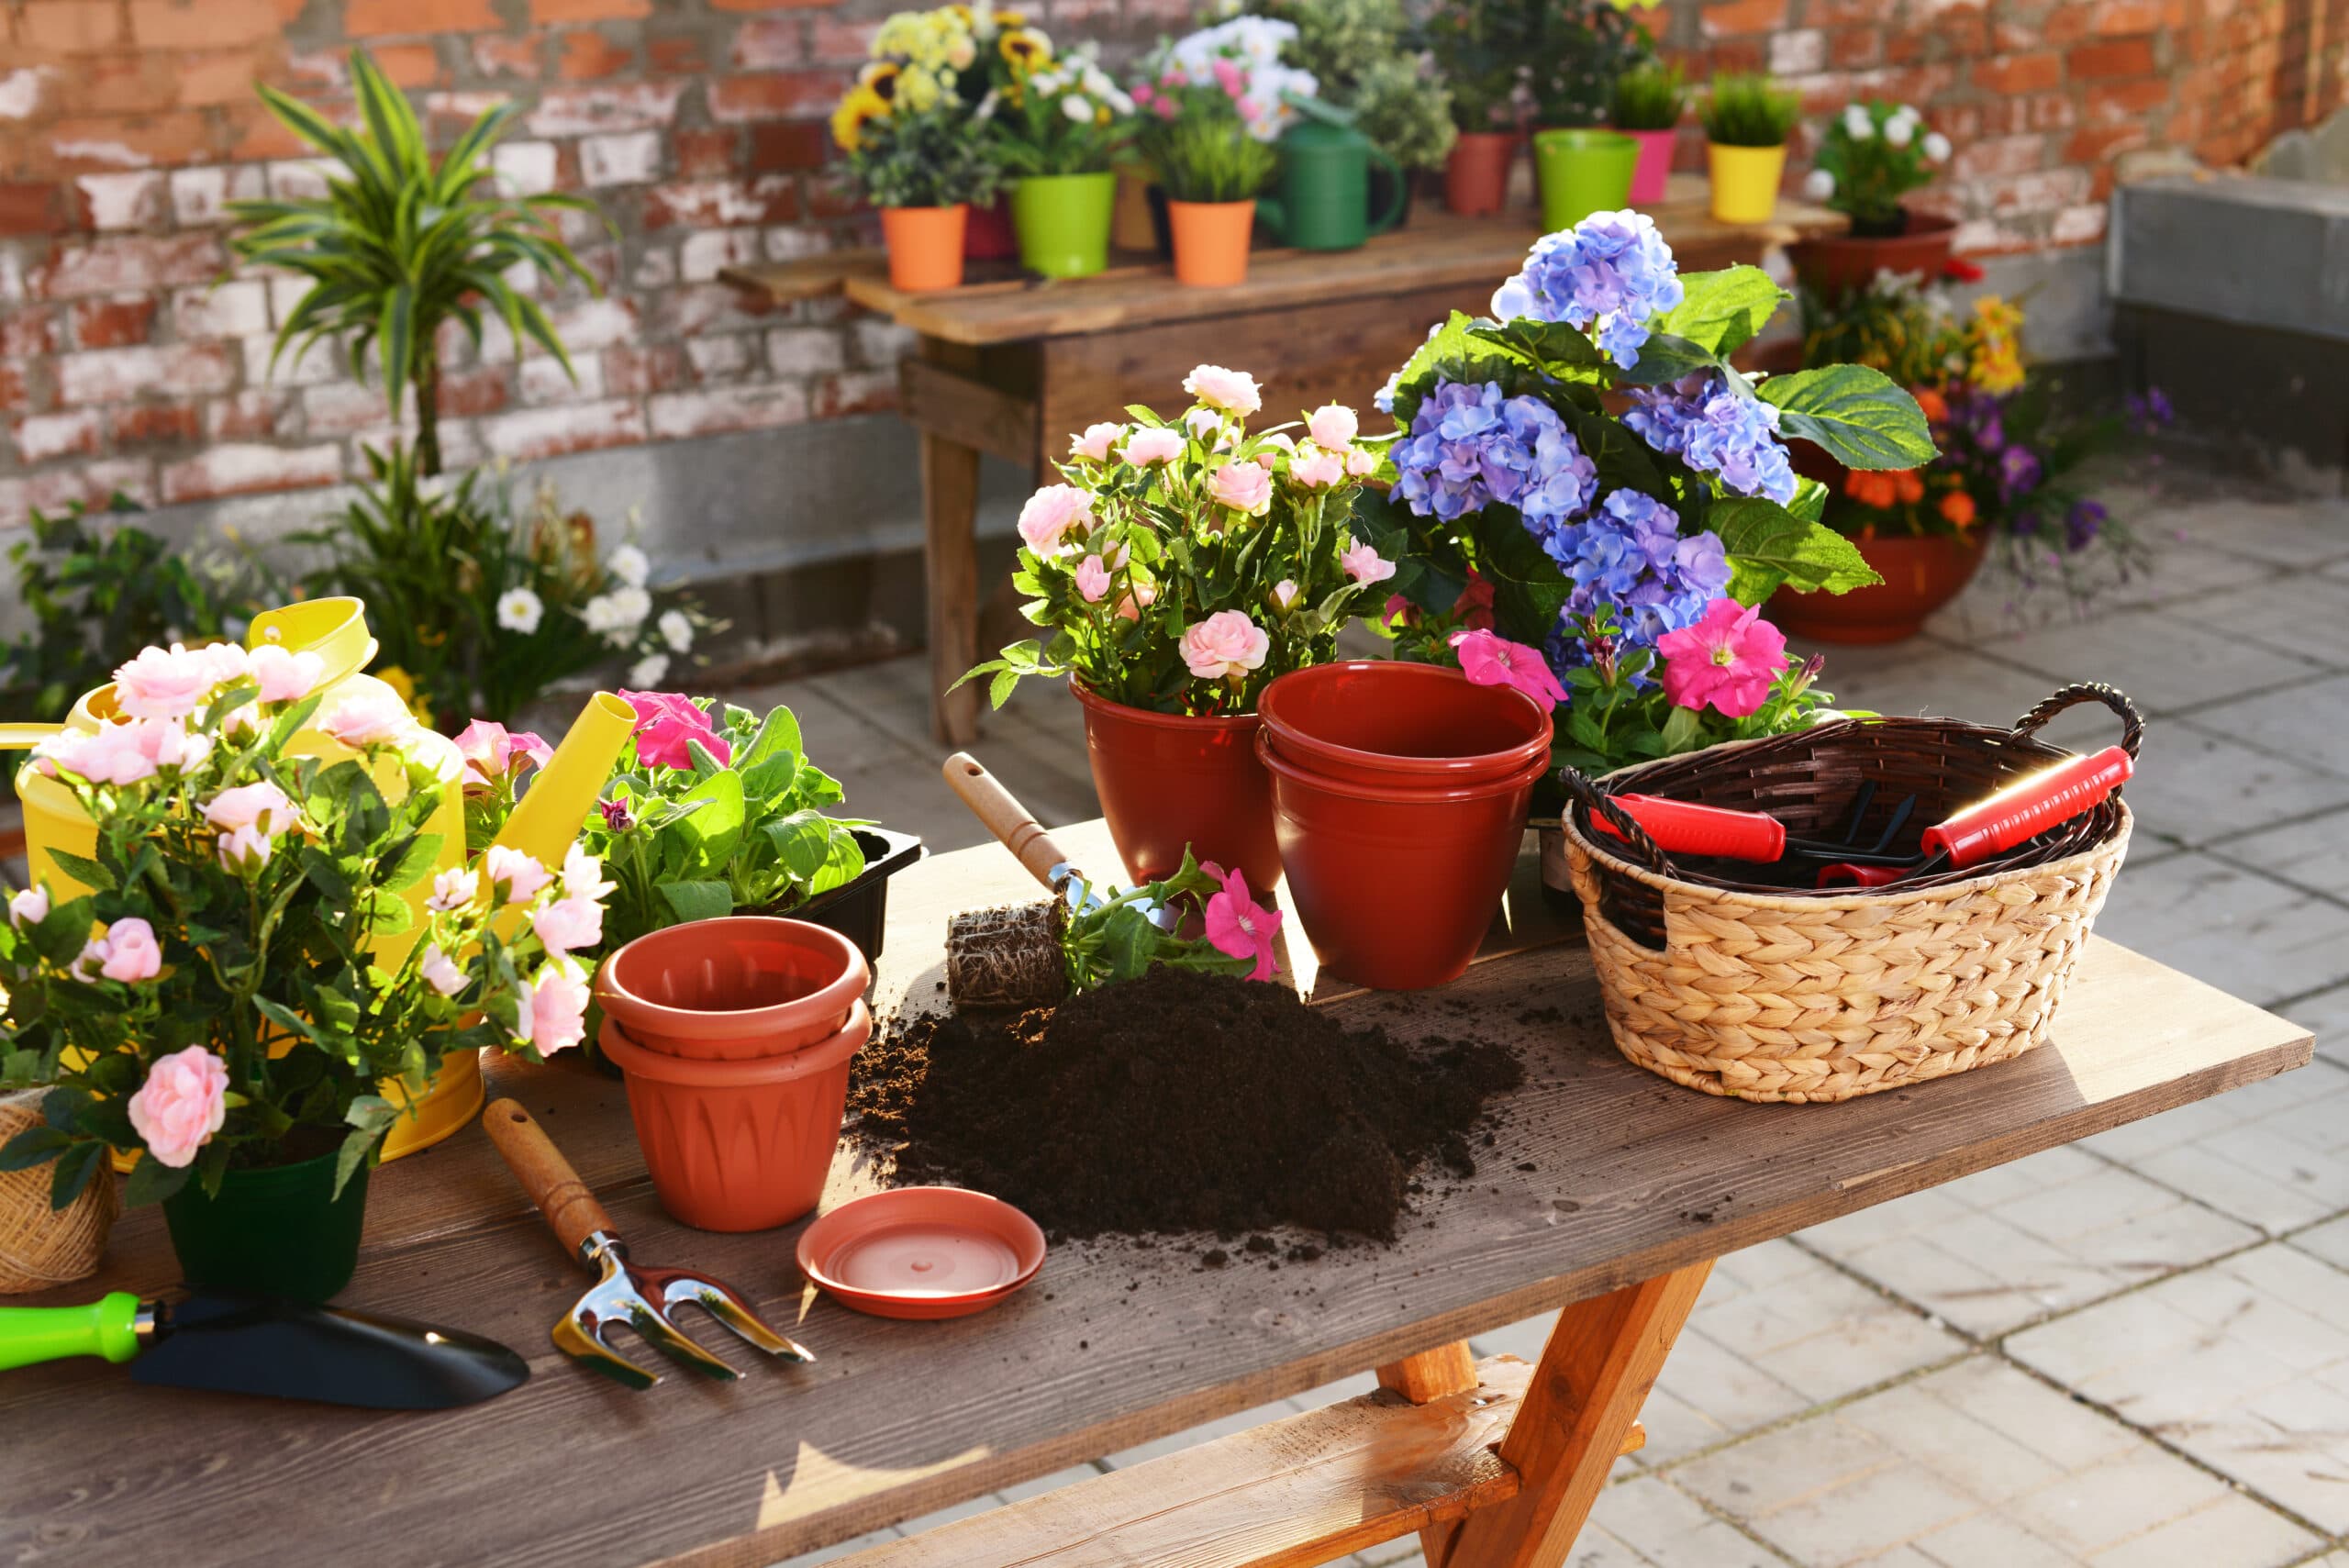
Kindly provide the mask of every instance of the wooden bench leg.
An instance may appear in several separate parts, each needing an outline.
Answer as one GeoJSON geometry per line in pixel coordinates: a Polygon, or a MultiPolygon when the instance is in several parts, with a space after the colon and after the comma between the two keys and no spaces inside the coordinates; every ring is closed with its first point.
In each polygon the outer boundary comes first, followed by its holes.
{"type": "MultiPolygon", "coordinates": [[[[1477,1387],[1479,1379],[1473,1354],[1466,1341],[1455,1341],[1375,1369],[1379,1386],[1398,1393],[1416,1406],[1477,1387]]],[[[1431,1568],[1436,1568],[1459,1526],[1459,1521],[1439,1521],[1419,1531],[1422,1556],[1431,1568]]]]}
{"type": "Polygon", "coordinates": [[[1561,1568],[1710,1270],[1709,1261],[1564,1308],[1550,1337],[1524,1402],[1498,1451],[1521,1477],[1516,1496],[1474,1512],[1451,1529],[1448,1542],[1421,1541],[1430,1568],[1561,1568]]]}
{"type": "MultiPolygon", "coordinates": [[[[960,747],[976,740],[985,682],[974,682],[951,693],[949,689],[976,662],[979,595],[975,530],[980,464],[979,450],[925,428],[919,433],[920,467],[925,518],[926,624],[933,700],[933,730],[941,743],[960,747]]],[[[923,357],[965,369],[975,363],[975,350],[926,338],[922,346],[923,357]]]]}

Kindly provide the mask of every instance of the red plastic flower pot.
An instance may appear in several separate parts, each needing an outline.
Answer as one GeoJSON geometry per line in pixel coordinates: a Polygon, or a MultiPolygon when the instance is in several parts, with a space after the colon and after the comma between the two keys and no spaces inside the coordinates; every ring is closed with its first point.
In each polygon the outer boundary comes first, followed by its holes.
{"type": "Polygon", "coordinates": [[[598,1040],[602,1050],[624,1074],[632,1121],[659,1201],[674,1219],[696,1229],[732,1232],[767,1229],[791,1222],[814,1209],[821,1196],[840,1136],[852,1060],[871,1033],[870,1013],[858,998],[837,1033],[786,1054],[745,1061],[697,1061],[649,1051],[608,1018],[598,1040]]]}
{"type": "Polygon", "coordinates": [[[596,999],[639,1047],[670,1056],[707,1061],[743,1061],[781,1056],[822,1041],[841,1029],[870,982],[869,965],[853,943],[839,933],[807,922],[774,917],[742,916],[695,921],[655,931],[625,945],[604,962],[594,984],[596,999]]]}
{"type": "Polygon", "coordinates": [[[1446,205],[1452,212],[1464,216],[1486,216],[1498,213],[1506,206],[1508,173],[1522,137],[1516,131],[1460,132],[1447,158],[1444,180],[1446,205]]]}
{"type": "Polygon", "coordinates": [[[1509,778],[1548,757],[1553,737],[1553,719],[1533,699],[1511,686],[1474,684],[1456,669],[1386,660],[1341,662],[1298,670],[1271,682],[1259,699],[1259,716],[1276,752],[1307,769],[1335,778],[1397,786],[1448,786],[1509,778]]]}
{"type": "Polygon", "coordinates": [[[1766,616],[1786,632],[1809,640],[1846,645],[1899,642],[1920,633],[1928,618],[1965,589],[1984,561],[1987,542],[1978,528],[1971,539],[1943,535],[1864,538],[1853,540],[1863,557],[1885,581],[1838,595],[1778,592],[1768,602],[1766,616]]]}
{"type": "Polygon", "coordinates": [[[1273,828],[1270,782],[1257,757],[1258,716],[1194,717],[1150,712],[1101,698],[1073,680],[1070,686],[1083,707],[1091,770],[1108,827],[1129,875],[1136,884],[1167,875],[1179,869],[1186,843],[1198,860],[1241,870],[1252,890],[1266,894],[1281,876],[1281,860],[1273,828]]]}
{"type": "Polygon", "coordinates": [[[1831,302],[1867,286],[1880,271],[1921,274],[1930,285],[1950,260],[1955,237],[1955,220],[1935,214],[1909,212],[1899,233],[1881,236],[1845,234],[1800,239],[1785,247],[1787,259],[1803,284],[1831,302]]]}
{"type": "Polygon", "coordinates": [[[1337,779],[1303,768],[1275,751],[1268,732],[1256,744],[1273,782],[1275,825],[1288,883],[1286,900],[1297,916],[1322,967],[1343,978],[1381,990],[1415,990],[1443,984],[1465,973],[1497,912],[1519,852],[1533,789],[1549,766],[1547,755],[1511,777],[1455,787],[1392,787],[1337,779]]]}

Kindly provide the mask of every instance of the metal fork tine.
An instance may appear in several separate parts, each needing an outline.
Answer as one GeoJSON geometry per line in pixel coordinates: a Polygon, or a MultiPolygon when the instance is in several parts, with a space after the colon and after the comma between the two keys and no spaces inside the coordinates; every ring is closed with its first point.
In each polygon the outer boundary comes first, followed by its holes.
{"type": "Polygon", "coordinates": [[[767,1353],[811,1364],[816,1359],[812,1353],[794,1340],[774,1331],[722,1284],[697,1274],[681,1273],[664,1287],[664,1300],[669,1307],[689,1302],[698,1306],[749,1343],[767,1353]]]}
{"type": "Polygon", "coordinates": [[[640,1335],[657,1349],[715,1379],[734,1381],[740,1374],[725,1362],[707,1352],[674,1327],[662,1315],[660,1308],[640,1298],[631,1304],[631,1324],[640,1335]]]}
{"type": "Polygon", "coordinates": [[[660,1376],[618,1354],[602,1342],[599,1330],[592,1333],[574,1318],[567,1315],[557,1321],[551,1336],[557,1348],[581,1363],[632,1389],[643,1390],[660,1382],[660,1376]]]}

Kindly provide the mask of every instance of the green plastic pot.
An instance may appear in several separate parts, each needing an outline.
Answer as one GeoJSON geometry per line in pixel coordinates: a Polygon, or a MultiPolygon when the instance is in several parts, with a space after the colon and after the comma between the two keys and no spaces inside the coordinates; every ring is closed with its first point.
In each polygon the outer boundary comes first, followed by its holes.
{"type": "Polygon", "coordinates": [[[1593,213],[1620,210],[1629,205],[1631,186],[1639,161],[1640,145],[1634,137],[1610,130],[1573,128],[1538,131],[1532,139],[1544,228],[1552,233],[1570,228],[1593,213]]]}
{"type": "Polygon", "coordinates": [[[327,1301],[347,1284],[356,1269],[370,1170],[362,1163],[337,1197],[332,1193],[338,1154],[330,1153],[288,1165],[225,1172],[217,1196],[207,1196],[195,1177],[161,1205],[168,1231],[188,1284],[318,1304],[327,1301]]]}
{"type": "Polygon", "coordinates": [[[1019,180],[1012,188],[1012,210],[1022,265],[1047,277],[1072,277],[1094,274],[1106,269],[1118,178],[1113,172],[1097,173],[1028,177],[1019,180]]]}

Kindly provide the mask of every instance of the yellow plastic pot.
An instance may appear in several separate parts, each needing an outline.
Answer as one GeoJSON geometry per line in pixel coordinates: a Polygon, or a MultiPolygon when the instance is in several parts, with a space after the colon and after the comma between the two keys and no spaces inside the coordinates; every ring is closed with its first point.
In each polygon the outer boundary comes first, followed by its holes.
{"type": "MultiPolygon", "coordinates": [[[[497,841],[559,864],[633,727],[633,710],[618,697],[600,692],[594,696],[524,796],[497,841]]],[[[346,597],[311,600],[255,617],[246,640],[251,648],[269,643],[320,655],[324,664],[320,693],[392,689],[362,672],[377,651],[360,600],[346,597]]],[[[56,852],[93,856],[97,831],[66,785],[27,766],[17,773],[30,875],[64,900],[90,892],[57,864],[56,852]]],[[[451,1135],[477,1114],[484,1096],[477,1051],[451,1051],[429,1091],[395,1078],[379,1085],[385,1097],[416,1112],[393,1123],[383,1156],[387,1160],[429,1146],[451,1135]]],[[[440,837],[438,870],[465,864],[461,761],[451,740],[426,731],[417,750],[447,779],[427,828],[440,837]]],[[[83,695],[63,725],[14,724],[0,726],[0,749],[25,749],[67,727],[91,730],[118,716],[111,684],[83,695]]],[[[427,877],[406,894],[417,920],[408,930],[379,938],[369,950],[378,963],[395,969],[418,940],[430,886],[427,877]]],[[[293,752],[333,762],[355,754],[323,731],[306,728],[291,740],[293,752]]],[[[389,800],[405,798],[405,771],[389,762],[375,777],[389,800]]]]}
{"type": "Polygon", "coordinates": [[[1712,217],[1722,223],[1764,224],[1774,217],[1787,156],[1787,147],[1747,147],[1709,143],[1712,217]]]}

